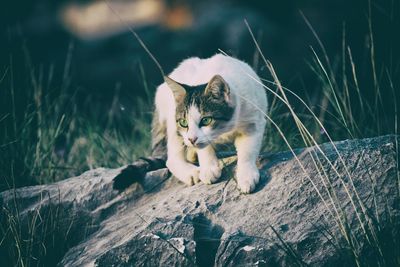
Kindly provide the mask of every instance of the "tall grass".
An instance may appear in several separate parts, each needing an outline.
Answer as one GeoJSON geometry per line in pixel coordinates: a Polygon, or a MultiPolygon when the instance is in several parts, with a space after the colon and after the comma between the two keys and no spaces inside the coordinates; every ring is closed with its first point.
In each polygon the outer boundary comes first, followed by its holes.
{"type": "MultiPolygon", "coordinates": [[[[82,98],[83,93],[81,88],[72,88],[70,75],[71,58],[74,51],[72,44],[66,53],[65,66],[61,71],[52,66],[35,66],[31,61],[29,51],[23,46],[21,51],[24,55],[24,66],[17,66],[11,54],[8,66],[0,73],[0,191],[17,188],[26,185],[43,184],[58,181],[81,173],[86,170],[101,167],[116,168],[133,161],[138,157],[147,154],[150,150],[151,101],[152,95],[145,81],[143,85],[147,98],[132,99],[132,106],[126,108],[120,104],[121,94],[118,83],[113,89],[113,99],[108,103],[100,103],[89,97],[82,98]],[[23,71],[24,82],[16,81],[15,70],[23,71]],[[61,72],[61,79],[55,78],[56,72],[61,72]]],[[[5,266],[55,266],[66,251],[75,242],[71,228],[76,226],[76,218],[70,218],[58,203],[51,203],[47,206],[36,210],[22,221],[20,217],[19,205],[16,195],[14,203],[9,207],[2,206],[0,212],[0,253],[1,263],[5,266]]],[[[146,81],[143,70],[139,74],[146,81]]],[[[91,229],[83,225],[79,225],[84,228],[91,229]]]]}
{"type": "Polygon", "coordinates": [[[115,91],[112,103],[100,103],[93,98],[84,96],[83,88],[71,88],[70,81],[70,62],[73,51],[73,46],[69,47],[61,80],[54,81],[54,66],[50,66],[46,69],[42,66],[34,66],[31,62],[29,52],[24,48],[25,68],[14,65],[11,54],[9,66],[1,73],[0,88],[0,155],[0,191],[25,185],[49,183],[79,174],[86,170],[101,167],[117,167],[130,162],[146,153],[150,150],[150,124],[152,107],[150,103],[152,98],[151,94],[144,83],[145,90],[148,94],[147,98],[132,99],[132,106],[126,108],[120,104],[121,95],[118,84],[109,90],[115,91]],[[14,69],[25,70],[26,80],[23,88],[15,88],[14,83],[14,69]]]}
{"type": "Polygon", "coordinates": [[[50,202],[34,210],[21,219],[18,207],[18,203],[14,203],[7,208],[3,206],[0,212],[0,231],[1,235],[0,246],[0,253],[2,266],[56,266],[62,257],[68,249],[79,241],[73,233],[80,232],[86,237],[93,228],[89,216],[83,212],[76,213],[71,216],[57,201],[51,202],[47,195],[43,194],[41,200],[50,202]]]}
{"type": "MultiPolygon", "coordinates": [[[[271,63],[266,60],[247,22],[247,26],[258,51],[264,63],[268,68],[271,79],[262,79],[267,84],[263,87],[273,96],[270,115],[264,114],[272,127],[266,127],[272,132],[266,135],[266,144],[276,143],[276,136],[283,141],[291,152],[324,205],[329,215],[333,218],[347,245],[345,249],[351,257],[351,261],[346,263],[358,266],[400,266],[400,245],[393,229],[397,223],[381,226],[378,211],[374,214],[368,211],[366,204],[361,200],[347,166],[333,141],[342,138],[360,138],[388,134],[398,134],[397,94],[393,84],[394,74],[386,69],[385,65],[379,62],[381,67],[386,73],[386,80],[377,81],[377,60],[375,56],[372,26],[369,18],[369,40],[372,86],[366,86],[361,90],[357,73],[350,46],[346,45],[345,26],[343,30],[341,70],[340,74],[332,64],[323,44],[303,13],[303,18],[320,45],[320,54],[311,47],[313,57],[309,66],[321,83],[320,100],[316,105],[309,104],[288,88],[283,87],[271,63]],[[340,181],[349,201],[362,233],[360,237],[355,233],[356,229],[350,225],[349,214],[344,211],[345,207],[343,201],[338,198],[333,185],[334,181],[340,181]],[[294,152],[293,147],[299,144],[303,146],[314,146],[308,153],[319,176],[311,178],[294,152]],[[331,143],[337,155],[339,163],[334,165],[319,145],[322,136],[331,143]],[[334,178],[328,175],[323,162],[328,165],[328,169],[334,172],[334,178]],[[274,116],[275,112],[282,114],[278,119],[274,116]],[[338,167],[343,167],[344,173],[339,172],[338,167]],[[279,135],[274,134],[277,129],[279,135]]],[[[384,192],[372,191],[374,200],[384,192]]],[[[275,230],[279,240],[284,240],[275,230]]],[[[400,193],[399,189],[397,196],[392,196],[399,199],[400,193]]],[[[398,147],[396,139],[396,151],[399,155],[398,147]]],[[[396,174],[399,178],[399,168],[396,174]]]]}
{"type": "MultiPolygon", "coordinates": [[[[345,250],[356,266],[387,266],[400,265],[399,244],[397,240],[382,240],[388,229],[382,229],[379,216],[369,212],[360,198],[344,160],[332,141],[350,138],[361,138],[389,134],[398,134],[398,83],[394,72],[376,58],[373,27],[370,14],[368,21],[368,60],[370,67],[366,73],[361,74],[351,46],[347,42],[345,24],[343,28],[340,56],[331,59],[317,33],[303,14],[304,21],[316,39],[319,47],[310,47],[309,69],[319,83],[312,101],[306,100],[298,91],[284,87],[272,64],[265,58],[250,29],[251,34],[268,73],[262,73],[264,86],[270,97],[270,111],[265,115],[269,122],[266,131],[263,150],[271,152],[290,149],[324,206],[345,240],[345,250]],[[349,217],[333,186],[334,181],[340,181],[362,233],[361,240],[357,238],[349,222],[349,217]],[[317,172],[317,177],[310,177],[293,148],[314,146],[308,153],[317,172]],[[345,171],[340,171],[320,146],[324,142],[331,142],[337,155],[339,164],[345,171]],[[366,243],[372,256],[366,260],[362,250],[366,243]],[[328,169],[334,173],[334,177],[328,176],[328,169]]],[[[84,113],[77,103],[82,102],[80,89],[70,88],[70,62],[73,51],[72,45],[67,53],[61,84],[54,83],[54,67],[45,68],[32,65],[28,52],[25,48],[27,88],[16,88],[14,84],[14,72],[16,68],[11,55],[8,67],[0,73],[0,102],[4,110],[0,113],[0,191],[25,185],[48,183],[79,174],[85,170],[100,167],[119,167],[150,151],[150,121],[152,108],[151,103],[153,88],[149,88],[143,67],[139,70],[144,82],[143,87],[146,91],[147,99],[138,98],[133,100],[134,109],[120,106],[120,93],[118,83],[114,89],[114,97],[107,109],[97,105],[89,98],[83,102],[91,108],[84,113]]],[[[1,229],[4,237],[0,242],[0,246],[10,237],[14,246],[10,253],[15,256],[15,265],[28,266],[32,263],[31,255],[33,242],[25,242],[21,232],[18,217],[10,213],[4,213],[9,227],[1,229]]],[[[301,257],[289,244],[284,243],[292,257],[301,257]]],[[[36,233],[34,226],[28,235],[28,240],[33,240],[36,233]]],[[[271,225],[281,242],[285,241],[271,225]]],[[[33,216],[31,224],[35,226],[37,217],[33,216]]],[[[400,196],[400,177],[398,173],[398,188],[400,196]]],[[[296,258],[296,262],[303,264],[302,259],[296,258]]],[[[333,244],[341,237],[334,237],[333,244]]],[[[338,248],[342,249],[341,244],[335,244],[338,248]]],[[[375,196],[382,192],[373,192],[375,196]]],[[[398,145],[396,140],[397,155],[398,145]]]]}

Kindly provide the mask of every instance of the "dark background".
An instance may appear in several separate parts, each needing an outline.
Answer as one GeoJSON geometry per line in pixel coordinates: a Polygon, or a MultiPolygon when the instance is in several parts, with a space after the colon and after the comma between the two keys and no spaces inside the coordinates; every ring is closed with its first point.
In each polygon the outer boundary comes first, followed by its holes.
{"type": "MultiPolygon", "coordinates": [[[[160,72],[128,28],[133,27],[168,74],[183,59],[194,56],[209,57],[221,50],[252,65],[261,77],[271,80],[271,75],[260,58],[244,22],[247,19],[266,58],[271,61],[282,83],[305,99],[333,134],[335,140],[397,133],[397,112],[400,71],[399,51],[400,45],[400,0],[346,0],[220,1],[139,0],[133,1],[114,0],[109,2],[125,20],[121,23],[104,1],[61,1],[41,0],[31,1],[16,0],[2,3],[0,14],[0,174],[0,190],[16,186],[54,181],[100,166],[117,167],[128,163],[149,150],[149,137],[153,95],[162,78],[160,72]],[[344,114],[352,120],[352,126],[343,125],[327,88],[325,79],[318,66],[313,49],[335,82],[334,87],[338,95],[345,95],[346,81],[350,92],[347,98],[351,103],[339,103],[351,107],[352,114],[344,114]],[[358,102],[347,48],[351,49],[361,96],[368,107],[363,110],[358,102]],[[70,25],[85,19],[94,22],[99,19],[103,24],[95,24],[86,33],[70,25]],[[158,15],[143,16],[141,21],[130,21],[129,16],[145,14],[154,7],[158,15]],[[67,22],[65,13],[75,9],[75,16],[67,22]],[[92,138],[95,134],[104,138],[97,142],[92,138]],[[133,148],[122,156],[121,150],[128,147],[133,148]],[[132,8],[132,4],[140,4],[141,8],[132,8]],[[138,144],[147,147],[137,151],[138,144]],[[316,37],[306,21],[310,24],[316,33],[316,37]],[[91,152],[94,158],[86,159],[91,152]]],[[[279,109],[272,114],[275,120],[283,125],[293,140],[300,139],[292,121],[288,121],[287,109],[279,109]]],[[[267,142],[267,151],[274,151],[288,149],[276,133],[276,137],[267,142]]],[[[317,127],[314,131],[319,142],[329,141],[317,127]]],[[[301,114],[302,110],[297,100],[293,107],[301,114]]],[[[292,146],[305,146],[300,141],[292,146]]],[[[269,95],[270,103],[275,100],[269,95]]]]}
{"type": "MultiPolygon", "coordinates": [[[[306,65],[312,55],[310,45],[319,53],[320,48],[301,15],[300,10],[310,22],[320,38],[333,62],[341,53],[343,32],[345,28],[346,43],[351,45],[354,59],[359,65],[360,74],[367,72],[362,69],[368,67],[368,1],[351,1],[337,0],[261,1],[250,0],[246,1],[165,1],[168,10],[176,17],[172,11],[181,8],[192,17],[192,24],[182,22],[181,26],[171,27],[166,20],[139,26],[132,25],[168,73],[183,59],[191,56],[208,57],[218,52],[219,48],[234,56],[252,64],[255,48],[243,21],[247,19],[257,37],[265,55],[275,67],[281,80],[293,90],[314,92],[315,85],[312,73],[306,65]]],[[[82,99],[87,95],[92,95],[94,100],[108,102],[118,84],[121,90],[128,108],[134,96],[143,96],[143,80],[138,69],[141,64],[153,92],[155,86],[162,82],[158,70],[127,29],[103,36],[85,39],[74,35],[68,31],[60,18],[61,10],[72,3],[87,5],[96,1],[27,1],[17,0],[6,3],[1,10],[1,60],[0,71],[4,71],[10,64],[11,56],[13,63],[15,87],[24,87],[26,58],[30,57],[31,63],[35,71],[42,67],[44,73],[48,72],[50,67],[54,68],[54,84],[62,83],[65,62],[69,51],[71,56],[70,77],[71,88],[81,87],[82,99]]],[[[376,57],[394,72],[398,73],[399,34],[400,30],[398,20],[394,15],[399,12],[399,1],[374,1],[370,3],[376,52],[376,57]]],[[[260,63],[257,67],[261,76],[265,70],[260,63]]],[[[360,80],[368,82],[370,77],[360,77],[360,80]]]]}

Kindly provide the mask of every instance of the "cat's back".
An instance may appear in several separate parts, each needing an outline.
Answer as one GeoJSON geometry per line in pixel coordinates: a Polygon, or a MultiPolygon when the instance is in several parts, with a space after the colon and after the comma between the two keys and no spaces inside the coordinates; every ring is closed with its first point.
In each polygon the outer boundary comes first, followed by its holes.
{"type": "Polygon", "coordinates": [[[213,76],[217,74],[221,75],[228,82],[236,82],[235,80],[242,76],[241,78],[247,79],[246,74],[257,76],[250,66],[244,62],[232,57],[219,54],[217,54],[209,58],[201,59],[196,57],[189,58],[181,62],[178,66],[170,75],[171,78],[181,83],[193,86],[208,83],[213,76]]]}
{"type": "Polygon", "coordinates": [[[231,89],[232,93],[239,95],[256,103],[261,109],[266,110],[266,95],[261,81],[255,71],[246,63],[233,57],[217,54],[209,58],[202,59],[195,57],[184,60],[170,75],[171,78],[181,83],[194,86],[208,83],[213,76],[220,75],[227,81],[231,89]]]}

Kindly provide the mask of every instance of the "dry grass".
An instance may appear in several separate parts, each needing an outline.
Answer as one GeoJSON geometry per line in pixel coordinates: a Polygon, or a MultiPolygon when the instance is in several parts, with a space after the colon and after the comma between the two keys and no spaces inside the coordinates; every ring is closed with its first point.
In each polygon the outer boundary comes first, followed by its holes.
{"type": "MultiPolygon", "coordinates": [[[[372,23],[369,18],[369,72],[367,76],[372,77],[370,85],[359,78],[358,62],[354,61],[351,45],[346,42],[346,30],[344,26],[341,54],[338,61],[333,64],[322,42],[308,20],[303,16],[306,24],[319,43],[318,49],[310,48],[309,68],[319,82],[317,95],[312,102],[283,86],[272,64],[265,58],[252,33],[249,29],[263,62],[269,71],[269,75],[263,78],[263,85],[269,95],[270,111],[264,114],[268,121],[264,143],[264,151],[291,150],[325,207],[329,216],[333,218],[345,241],[347,251],[357,266],[400,266],[399,243],[393,239],[394,248],[381,243],[379,219],[367,212],[365,205],[358,195],[347,166],[336,148],[336,152],[344,173],[340,172],[319,146],[322,142],[331,142],[348,138],[360,138],[388,134],[398,134],[398,85],[394,83],[394,73],[388,70],[382,62],[377,62],[372,23]],[[340,202],[332,185],[332,178],[341,182],[362,232],[363,241],[356,239],[343,207],[344,203],[340,202]],[[294,152],[294,148],[314,146],[308,153],[318,173],[318,177],[310,177],[294,152]],[[374,257],[366,262],[360,254],[361,243],[367,243],[374,257]],[[336,177],[329,177],[321,162],[327,162],[336,177]],[[314,179],[318,179],[322,187],[318,187],[314,179]]],[[[54,85],[52,81],[53,71],[50,67],[47,73],[42,69],[38,69],[30,63],[29,53],[24,51],[28,68],[29,88],[17,89],[14,85],[14,66],[11,58],[9,67],[0,74],[0,103],[5,110],[0,115],[0,191],[30,184],[39,184],[53,182],[98,167],[120,167],[149,152],[150,144],[150,128],[152,89],[148,88],[143,69],[140,70],[149,99],[136,99],[135,110],[124,111],[119,104],[119,91],[116,85],[113,101],[107,112],[101,112],[102,108],[93,104],[84,116],[77,105],[78,90],[71,94],[69,75],[70,50],[65,64],[63,84],[54,85]]],[[[4,237],[0,239],[0,246],[13,246],[8,252],[12,256],[14,266],[30,266],[33,262],[33,244],[48,232],[39,233],[35,230],[38,216],[33,216],[29,233],[22,236],[18,214],[16,210],[2,212],[6,215],[1,231],[4,237]]],[[[276,233],[298,265],[303,263],[299,255],[276,233]]],[[[57,220],[50,220],[49,225],[57,228],[57,220]]],[[[399,194],[400,196],[400,176],[398,175],[399,194]]]]}

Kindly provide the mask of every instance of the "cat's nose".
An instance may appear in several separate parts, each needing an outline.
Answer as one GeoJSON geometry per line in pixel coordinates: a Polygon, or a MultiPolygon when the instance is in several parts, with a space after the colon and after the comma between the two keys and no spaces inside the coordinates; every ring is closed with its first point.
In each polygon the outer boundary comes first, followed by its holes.
{"type": "Polygon", "coordinates": [[[190,143],[194,145],[196,142],[198,138],[196,137],[192,137],[194,138],[189,138],[187,139],[191,142],[190,143]]]}

